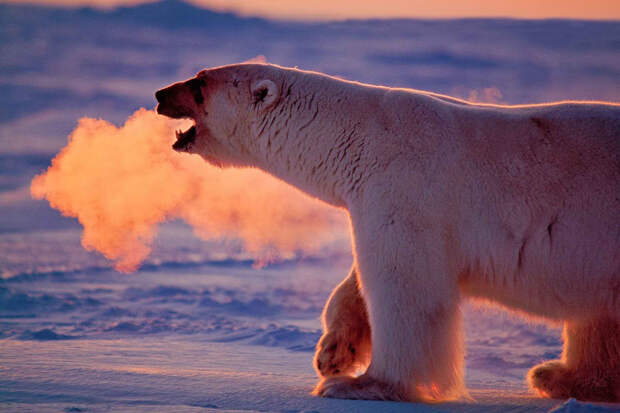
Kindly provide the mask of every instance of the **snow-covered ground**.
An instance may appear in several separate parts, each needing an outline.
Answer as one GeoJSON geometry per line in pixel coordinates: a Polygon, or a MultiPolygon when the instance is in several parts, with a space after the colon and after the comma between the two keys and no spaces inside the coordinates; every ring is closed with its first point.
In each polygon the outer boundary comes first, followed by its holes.
{"type": "MultiPolygon", "coordinates": [[[[313,348],[320,334],[319,314],[327,295],[347,272],[351,257],[323,261],[286,262],[256,270],[247,259],[213,258],[223,246],[213,243],[206,248],[181,222],[164,225],[154,252],[137,274],[117,274],[97,255],[80,250],[79,229],[0,235],[0,246],[11,267],[10,278],[1,280],[0,296],[0,406],[8,411],[284,411],[288,412],[407,411],[547,411],[562,402],[537,398],[529,393],[523,377],[528,368],[542,360],[557,357],[561,351],[560,330],[528,324],[502,311],[463,305],[467,338],[467,383],[476,402],[446,403],[433,406],[396,403],[326,400],[308,395],[317,378],[312,366],[313,348]],[[171,259],[169,249],[179,249],[178,257],[171,259]],[[185,233],[187,242],[179,242],[185,233]]],[[[572,402],[571,408],[588,406],[572,402]]]]}
{"type": "MultiPolygon", "coordinates": [[[[308,395],[316,379],[311,363],[314,346],[320,334],[319,314],[325,298],[346,273],[349,263],[344,260],[328,263],[285,263],[258,271],[243,261],[154,262],[160,259],[158,250],[140,272],[126,276],[98,266],[85,267],[67,257],[67,271],[60,270],[51,262],[68,251],[34,241],[40,234],[20,235],[21,246],[14,236],[2,236],[3,246],[15,256],[29,256],[29,264],[39,261],[39,270],[16,273],[2,283],[0,312],[2,332],[0,359],[0,400],[19,411],[29,405],[35,412],[42,409],[133,410],[190,411],[201,408],[232,410],[283,411],[346,411],[357,410],[408,411],[412,406],[400,404],[322,400],[308,395]]],[[[465,311],[468,336],[468,383],[478,401],[501,412],[504,407],[547,410],[559,402],[530,398],[523,380],[525,369],[544,358],[557,356],[560,348],[559,331],[527,325],[498,312],[487,314],[466,306],[465,311]]],[[[465,411],[480,408],[480,404],[450,404],[437,406],[431,409],[465,411]]],[[[170,224],[159,238],[173,242],[167,235],[177,229],[170,224]]],[[[66,239],[71,233],[63,233],[55,239],[66,239]]]]}
{"type": "Polygon", "coordinates": [[[45,169],[81,116],[99,117],[119,123],[141,106],[154,107],[153,92],[167,83],[191,76],[203,67],[235,62],[263,55],[271,62],[317,70],[361,81],[426,89],[481,101],[519,103],[566,99],[620,99],[620,22],[476,20],[436,21],[393,20],[302,24],[276,23],[207,12],[171,0],[158,4],[105,12],[0,5],[0,306],[0,411],[65,411],[162,411],[166,412],[251,411],[307,412],[392,411],[548,411],[558,406],[562,412],[613,410],[619,407],[540,399],[530,394],[524,381],[526,370],[544,359],[557,358],[561,350],[560,329],[527,323],[500,310],[465,304],[467,384],[475,401],[429,405],[320,399],[308,395],[317,378],[312,366],[313,349],[320,334],[319,313],[332,288],[344,278],[352,261],[347,248],[292,261],[278,262],[261,269],[252,267],[254,257],[232,242],[200,241],[182,221],[169,222],[161,227],[153,251],[136,274],[119,274],[105,258],[80,246],[81,227],[72,219],[62,217],[44,202],[30,199],[28,187],[31,178],[45,169]]]}

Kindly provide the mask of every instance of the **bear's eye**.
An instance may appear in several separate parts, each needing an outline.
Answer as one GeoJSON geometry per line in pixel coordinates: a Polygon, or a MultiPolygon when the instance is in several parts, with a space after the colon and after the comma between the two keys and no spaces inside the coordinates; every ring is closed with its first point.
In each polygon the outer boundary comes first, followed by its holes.
{"type": "Polygon", "coordinates": [[[207,83],[201,78],[195,78],[188,81],[187,84],[191,93],[193,98],[197,105],[203,104],[204,100],[201,88],[207,83]]]}
{"type": "Polygon", "coordinates": [[[234,88],[238,87],[239,83],[240,82],[236,79],[233,79],[232,82],[233,87],[236,87],[234,88]]]}
{"type": "Polygon", "coordinates": [[[266,88],[262,88],[260,89],[255,91],[254,94],[254,103],[262,102],[264,100],[268,93],[268,89],[266,88]]]}

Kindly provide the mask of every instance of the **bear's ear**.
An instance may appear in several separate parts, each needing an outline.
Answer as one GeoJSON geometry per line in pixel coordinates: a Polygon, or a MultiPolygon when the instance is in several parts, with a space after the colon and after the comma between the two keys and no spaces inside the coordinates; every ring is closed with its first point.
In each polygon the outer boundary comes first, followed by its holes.
{"type": "Polygon", "coordinates": [[[266,109],[276,103],[279,97],[279,90],[277,86],[273,81],[265,79],[257,82],[252,86],[252,93],[253,103],[262,109],[266,109]]]}

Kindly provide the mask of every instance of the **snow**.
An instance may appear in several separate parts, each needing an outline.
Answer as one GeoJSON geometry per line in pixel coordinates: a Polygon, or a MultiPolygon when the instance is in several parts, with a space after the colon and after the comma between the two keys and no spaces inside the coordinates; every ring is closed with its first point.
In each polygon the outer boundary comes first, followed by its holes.
{"type": "MultiPolygon", "coordinates": [[[[4,279],[0,288],[0,402],[6,411],[80,411],[193,411],[198,408],[216,411],[288,411],[292,412],[385,411],[546,411],[558,405],[560,401],[541,399],[529,394],[523,378],[527,369],[545,358],[557,357],[561,347],[559,330],[539,325],[531,325],[498,310],[480,309],[469,304],[464,306],[467,341],[467,383],[476,402],[446,403],[432,406],[392,403],[319,399],[308,394],[318,378],[312,367],[313,348],[320,334],[319,313],[329,292],[346,274],[349,262],[344,260],[332,263],[310,262],[283,263],[262,269],[254,269],[249,262],[204,262],[187,267],[149,264],[147,269],[129,275],[116,273],[112,269],[26,272],[4,279]]],[[[40,235],[35,232],[21,235],[22,243],[32,247],[29,265],[57,252],[36,249],[39,244],[28,241],[40,235]]],[[[77,241],[80,232],[74,229],[73,234],[77,241]]]]}
{"type": "Polygon", "coordinates": [[[73,220],[61,216],[44,202],[29,199],[28,185],[33,176],[47,167],[80,116],[94,116],[120,123],[139,106],[154,107],[153,92],[165,84],[191,76],[203,67],[235,62],[263,55],[271,62],[318,70],[356,80],[431,90],[489,101],[519,103],[566,99],[620,99],[619,22],[468,20],[431,21],[399,20],[295,24],[242,18],[203,11],[171,1],[110,12],[83,9],[63,10],[0,4],[0,218],[0,410],[20,412],[68,411],[179,412],[264,411],[295,412],[440,412],[525,412],[554,410],[558,412],[619,411],[617,406],[536,398],[523,381],[528,367],[561,354],[560,329],[524,321],[501,310],[484,308],[471,303],[463,304],[466,330],[466,381],[474,400],[433,405],[321,399],[308,395],[318,379],[312,367],[313,349],[320,334],[319,313],[332,288],[345,277],[351,262],[350,254],[329,254],[275,263],[261,269],[253,268],[253,256],[228,242],[201,242],[182,222],[170,222],[160,228],[154,251],[135,274],[118,274],[104,257],[80,247],[81,227],[73,220]],[[171,9],[178,18],[170,24],[171,9]]]}

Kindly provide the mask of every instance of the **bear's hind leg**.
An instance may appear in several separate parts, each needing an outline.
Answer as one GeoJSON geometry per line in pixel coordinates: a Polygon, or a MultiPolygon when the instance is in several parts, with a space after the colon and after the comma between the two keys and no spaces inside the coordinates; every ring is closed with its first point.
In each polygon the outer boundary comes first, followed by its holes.
{"type": "Polygon", "coordinates": [[[554,398],[566,398],[573,397],[580,400],[612,402],[620,402],[620,319],[609,317],[602,317],[595,320],[575,322],[566,322],[564,328],[564,348],[562,359],[543,363],[531,369],[527,376],[530,386],[543,396],[554,398]]]}
{"type": "Polygon", "coordinates": [[[318,343],[314,361],[315,367],[321,376],[326,377],[338,375],[352,375],[359,369],[365,368],[369,364],[371,350],[370,331],[365,303],[359,291],[356,271],[354,266],[347,278],[337,286],[326,303],[322,318],[324,329],[324,333],[318,343]]]}

